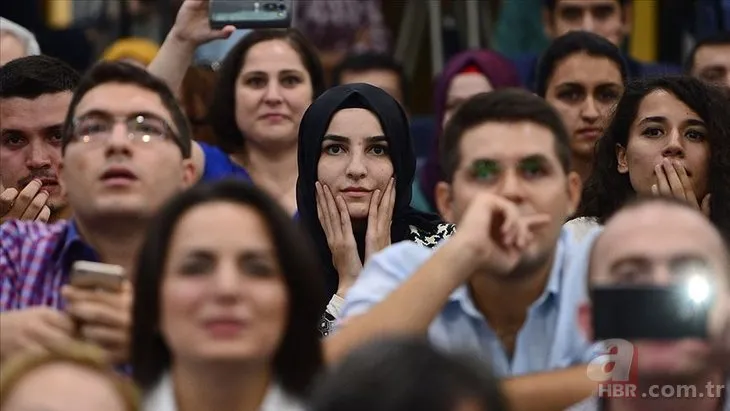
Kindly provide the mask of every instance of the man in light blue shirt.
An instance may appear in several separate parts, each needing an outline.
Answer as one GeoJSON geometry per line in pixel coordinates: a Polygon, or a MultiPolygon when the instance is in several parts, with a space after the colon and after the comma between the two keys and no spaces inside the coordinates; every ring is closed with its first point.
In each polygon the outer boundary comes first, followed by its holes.
{"type": "Polygon", "coordinates": [[[525,91],[499,90],[477,96],[465,103],[448,123],[443,136],[441,159],[446,178],[436,188],[437,204],[443,216],[458,226],[456,233],[434,250],[405,242],[388,247],[370,260],[346,297],[341,328],[328,345],[329,355],[335,355],[376,336],[398,334],[427,334],[432,343],[449,351],[468,351],[489,360],[499,376],[511,376],[562,368],[582,363],[589,351],[589,344],[577,325],[577,309],[587,299],[585,278],[589,245],[599,228],[579,237],[561,226],[573,214],[580,198],[581,178],[570,169],[569,137],[559,117],[545,101],[525,91]]]}

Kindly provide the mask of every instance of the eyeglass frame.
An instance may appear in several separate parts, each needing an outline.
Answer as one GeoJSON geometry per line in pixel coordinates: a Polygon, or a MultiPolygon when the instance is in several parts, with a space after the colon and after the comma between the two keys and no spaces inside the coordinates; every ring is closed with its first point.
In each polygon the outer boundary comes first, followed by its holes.
{"type": "MultiPolygon", "coordinates": [[[[107,112],[97,110],[93,110],[83,115],[75,118],[71,122],[71,128],[69,131],[69,138],[68,143],[75,142],[80,142],[84,144],[89,144],[90,142],[82,140],[82,136],[77,133],[77,128],[79,123],[92,116],[101,117],[112,122],[112,127],[120,123],[125,125],[128,138],[133,141],[138,139],[130,130],[129,124],[133,122],[140,117],[154,119],[162,124],[164,129],[162,137],[159,141],[166,141],[171,140],[184,152],[179,135],[170,124],[167,120],[153,113],[147,112],[139,112],[128,115],[112,115],[107,112]],[[133,136],[133,138],[128,137],[133,136]]],[[[136,124],[140,124],[137,120],[136,124]]]]}

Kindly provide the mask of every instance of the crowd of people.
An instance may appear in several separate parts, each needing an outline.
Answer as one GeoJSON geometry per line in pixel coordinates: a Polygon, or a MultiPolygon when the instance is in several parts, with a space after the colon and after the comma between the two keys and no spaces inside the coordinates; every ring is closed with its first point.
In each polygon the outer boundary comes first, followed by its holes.
{"type": "Polygon", "coordinates": [[[84,74],[41,52],[31,33],[17,25],[0,28],[3,58],[0,71],[0,406],[3,410],[238,411],[524,411],[730,411],[730,32],[699,40],[683,69],[638,63],[621,51],[627,1],[612,0],[596,11],[588,0],[545,1],[552,43],[540,56],[518,61],[489,50],[469,50],[452,57],[434,83],[435,136],[419,135],[406,105],[407,81],[401,66],[388,54],[371,52],[348,55],[328,74],[314,45],[295,28],[248,31],[230,50],[216,71],[193,66],[199,47],[234,35],[235,27],[209,28],[207,0],[185,0],[164,43],[143,56],[114,48],[84,74]],[[76,280],[80,261],[123,272],[113,284],[89,286],[76,280]],[[660,297],[677,289],[691,292],[705,311],[674,315],[684,301],[665,308],[660,297]],[[698,317],[692,332],[685,330],[686,316],[698,317]]]}

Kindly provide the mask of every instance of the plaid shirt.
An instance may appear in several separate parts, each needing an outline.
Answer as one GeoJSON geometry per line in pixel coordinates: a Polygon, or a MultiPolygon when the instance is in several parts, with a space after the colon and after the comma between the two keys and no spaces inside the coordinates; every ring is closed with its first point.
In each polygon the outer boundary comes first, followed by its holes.
{"type": "Polygon", "coordinates": [[[71,266],[76,260],[99,261],[97,254],[81,240],[75,224],[72,220],[49,224],[31,221],[13,220],[0,225],[0,312],[23,309],[34,306],[47,306],[62,310],[65,304],[61,296],[61,287],[68,283],[71,266]]]}

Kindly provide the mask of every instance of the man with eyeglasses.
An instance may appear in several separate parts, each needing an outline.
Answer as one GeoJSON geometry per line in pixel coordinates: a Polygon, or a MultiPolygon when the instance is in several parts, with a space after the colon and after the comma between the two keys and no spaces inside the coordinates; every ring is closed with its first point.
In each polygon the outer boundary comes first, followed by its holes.
{"type": "Polygon", "coordinates": [[[50,350],[73,339],[80,339],[97,345],[107,352],[110,360],[117,364],[126,364],[131,323],[131,284],[128,278],[135,272],[134,262],[148,222],[165,201],[194,182],[195,172],[190,160],[191,142],[189,126],[173,95],[166,86],[143,69],[122,63],[101,63],[90,70],[82,80],[72,99],[62,133],[62,160],[59,166],[59,178],[62,190],[74,212],[73,219],[52,224],[14,220],[0,226],[0,362],[24,350],[50,350]],[[121,266],[127,275],[119,291],[104,292],[69,285],[71,266],[78,261],[100,262],[121,266]]]}

